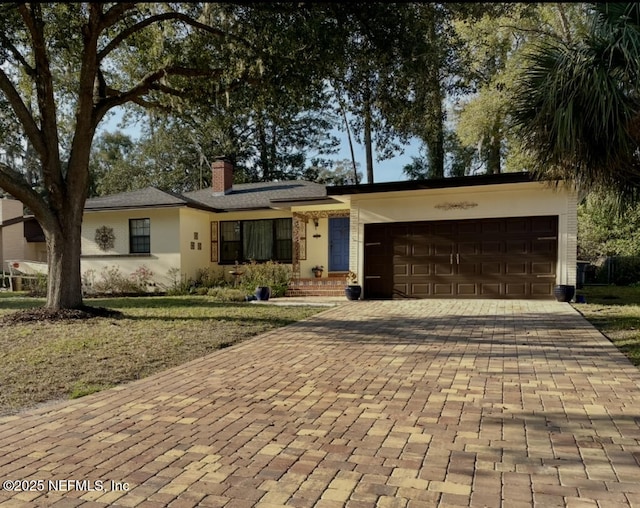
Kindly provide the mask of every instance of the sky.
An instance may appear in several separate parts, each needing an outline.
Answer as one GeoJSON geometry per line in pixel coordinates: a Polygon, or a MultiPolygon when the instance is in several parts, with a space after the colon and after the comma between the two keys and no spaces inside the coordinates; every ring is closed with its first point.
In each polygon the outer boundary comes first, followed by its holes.
{"type": "MultiPolygon", "coordinates": [[[[419,149],[419,143],[415,141],[406,146],[402,155],[398,155],[391,159],[379,162],[377,162],[374,152],[374,159],[373,163],[374,171],[374,183],[398,181],[406,181],[407,179],[402,170],[405,165],[412,162],[411,156],[418,157],[419,149]]],[[[366,156],[364,146],[359,144],[353,139],[354,147],[354,156],[359,166],[359,170],[363,175],[364,182],[366,182],[366,156]]],[[[341,141],[340,150],[337,155],[331,157],[337,160],[346,159],[351,160],[351,156],[347,137],[345,133],[337,131],[335,133],[341,141]]]]}
{"type": "MultiPolygon", "coordinates": [[[[374,183],[401,181],[407,180],[402,170],[405,165],[412,162],[411,156],[418,156],[420,144],[416,141],[413,141],[406,146],[403,153],[385,161],[377,162],[374,152],[374,183]]],[[[121,130],[135,139],[139,134],[139,128],[135,125],[125,128],[120,128],[118,125],[122,117],[120,111],[114,110],[114,114],[108,119],[100,130],[110,131],[121,130]]],[[[351,155],[348,141],[346,133],[337,130],[333,132],[341,142],[338,153],[329,157],[334,160],[351,159],[351,155]]],[[[352,136],[354,148],[354,154],[359,170],[363,175],[364,183],[368,183],[366,180],[366,156],[364,146],[358,143],[352,136]]]]}

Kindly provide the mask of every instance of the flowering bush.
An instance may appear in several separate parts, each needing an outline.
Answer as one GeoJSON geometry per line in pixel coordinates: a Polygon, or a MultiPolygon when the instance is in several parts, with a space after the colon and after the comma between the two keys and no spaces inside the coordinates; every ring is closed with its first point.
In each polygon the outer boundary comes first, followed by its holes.
{"type": "Polygon", "coordinates": [[[100,279],[95,279],[95,271],[91,270],[86,271],[82,277],[85,289],[90,289],[95,292],[116,294],[133,293],[146,293],[148,284],[150,283],[153,272],[143,265],[132,273],[128,277],[122,274],[118,266],[104,267],[100,274],[100,279]]]}

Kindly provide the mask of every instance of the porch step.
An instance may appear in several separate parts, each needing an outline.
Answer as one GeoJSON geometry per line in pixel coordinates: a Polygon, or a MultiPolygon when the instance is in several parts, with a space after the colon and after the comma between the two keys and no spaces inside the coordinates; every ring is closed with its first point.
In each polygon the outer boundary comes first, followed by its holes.
{"type": "Polygon", "coordinates": [[[291,281],[287,290],[284,296],[344,296],[344,289],[346,285],[346,278],[342,277],[325,277],[321,278],[301,278],[291,281]]]}

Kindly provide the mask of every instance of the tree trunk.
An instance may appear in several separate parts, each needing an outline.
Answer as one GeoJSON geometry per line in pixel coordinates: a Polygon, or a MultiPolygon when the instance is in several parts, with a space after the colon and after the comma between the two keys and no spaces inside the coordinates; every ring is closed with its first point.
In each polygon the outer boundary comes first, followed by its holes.
{"type": "Polygon", "coordinates": [[[53,231],[45,231],[47,242],[48,264],[47,308],[53,310],[73,308],[79,308],[83,306],[82,293],[80,260],[81,252],[81,234],[82,214],[78,221],[71,218],[77,214],[70,215],[64,228],[53,231]]]}
{"type": "Polygon", "coordinates": [[[267,139],[264,122],[262,116],[259,114],[257,123],[258,137],[259,143],[260,159],[262,167],[262,176],[261,180],[266,182],[271,181],[272,177],[270,164],[268,152],[268,146],[267,139]]]}
{"type": "Polygon", "coordinates": [[[365,109],[364,114],[364,140],[366,157],[366,161],[367,183],[370,184],[374,183],[372,148],[371,117],[371,111],[369,102],[367,101],[364,105],[365,109]]]}
{"type": "Polygon", "coordinates": [[[498,118],[494,123],[491,132],[491,136],[489,140],[489,145],[487,148],[487,172],[490,174],[501,174],[501,148],[502,134],[500,128],[502,122],[502,118],[498,118]]]}

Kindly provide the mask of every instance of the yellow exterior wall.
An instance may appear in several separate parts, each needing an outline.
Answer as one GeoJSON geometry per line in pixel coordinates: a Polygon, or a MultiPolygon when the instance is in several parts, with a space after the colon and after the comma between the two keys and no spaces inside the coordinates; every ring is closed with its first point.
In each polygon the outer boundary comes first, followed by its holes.
{"type": "Polygon", "coordinates": [[[210,212],[187,208],[182,208],[180,211],[180,220],[179,224],[180,232],[179,248],[180,252],[180,270],[182,275],[189,279],[194,278],[198,269],[206,268],[210,266],[211,239],[210,228],[210,212]]]}
{"type": "Polygon", "coordinates": [[[351,202],[351,229],[350,266],[352,271],[362,274],[364,265],[364,225],[371,223],[452,220],[504,217],[559,215],[557,283],[575,285],[576,280],[577,212],[577,198],[575,193],[562,186],[556,188],[540,182],[519,183],[448,189],[432,189],[347,196],[340,198],[351,202]]]}
{"type": "Polygon", "coordinates": [[[180,257],[180,208],[157,208],[149,209],[85,212],[82,227],[82,249],[81,270],[83,274],[88,270],[94,270],[97,278],[104,269],[117,265],[123,275],[128,275],[144,265],[154,273],[152,280],[162,288],[171,284],[168,272],[171,268],[181,268],[180,257]],[[150,255],[129,254],[129,219],[150,218],[150,255]],[[95,231],[102,226],[113,227],[115,239],[113,248],[105,252],[100,249],[95,241],[95,231]]]}

